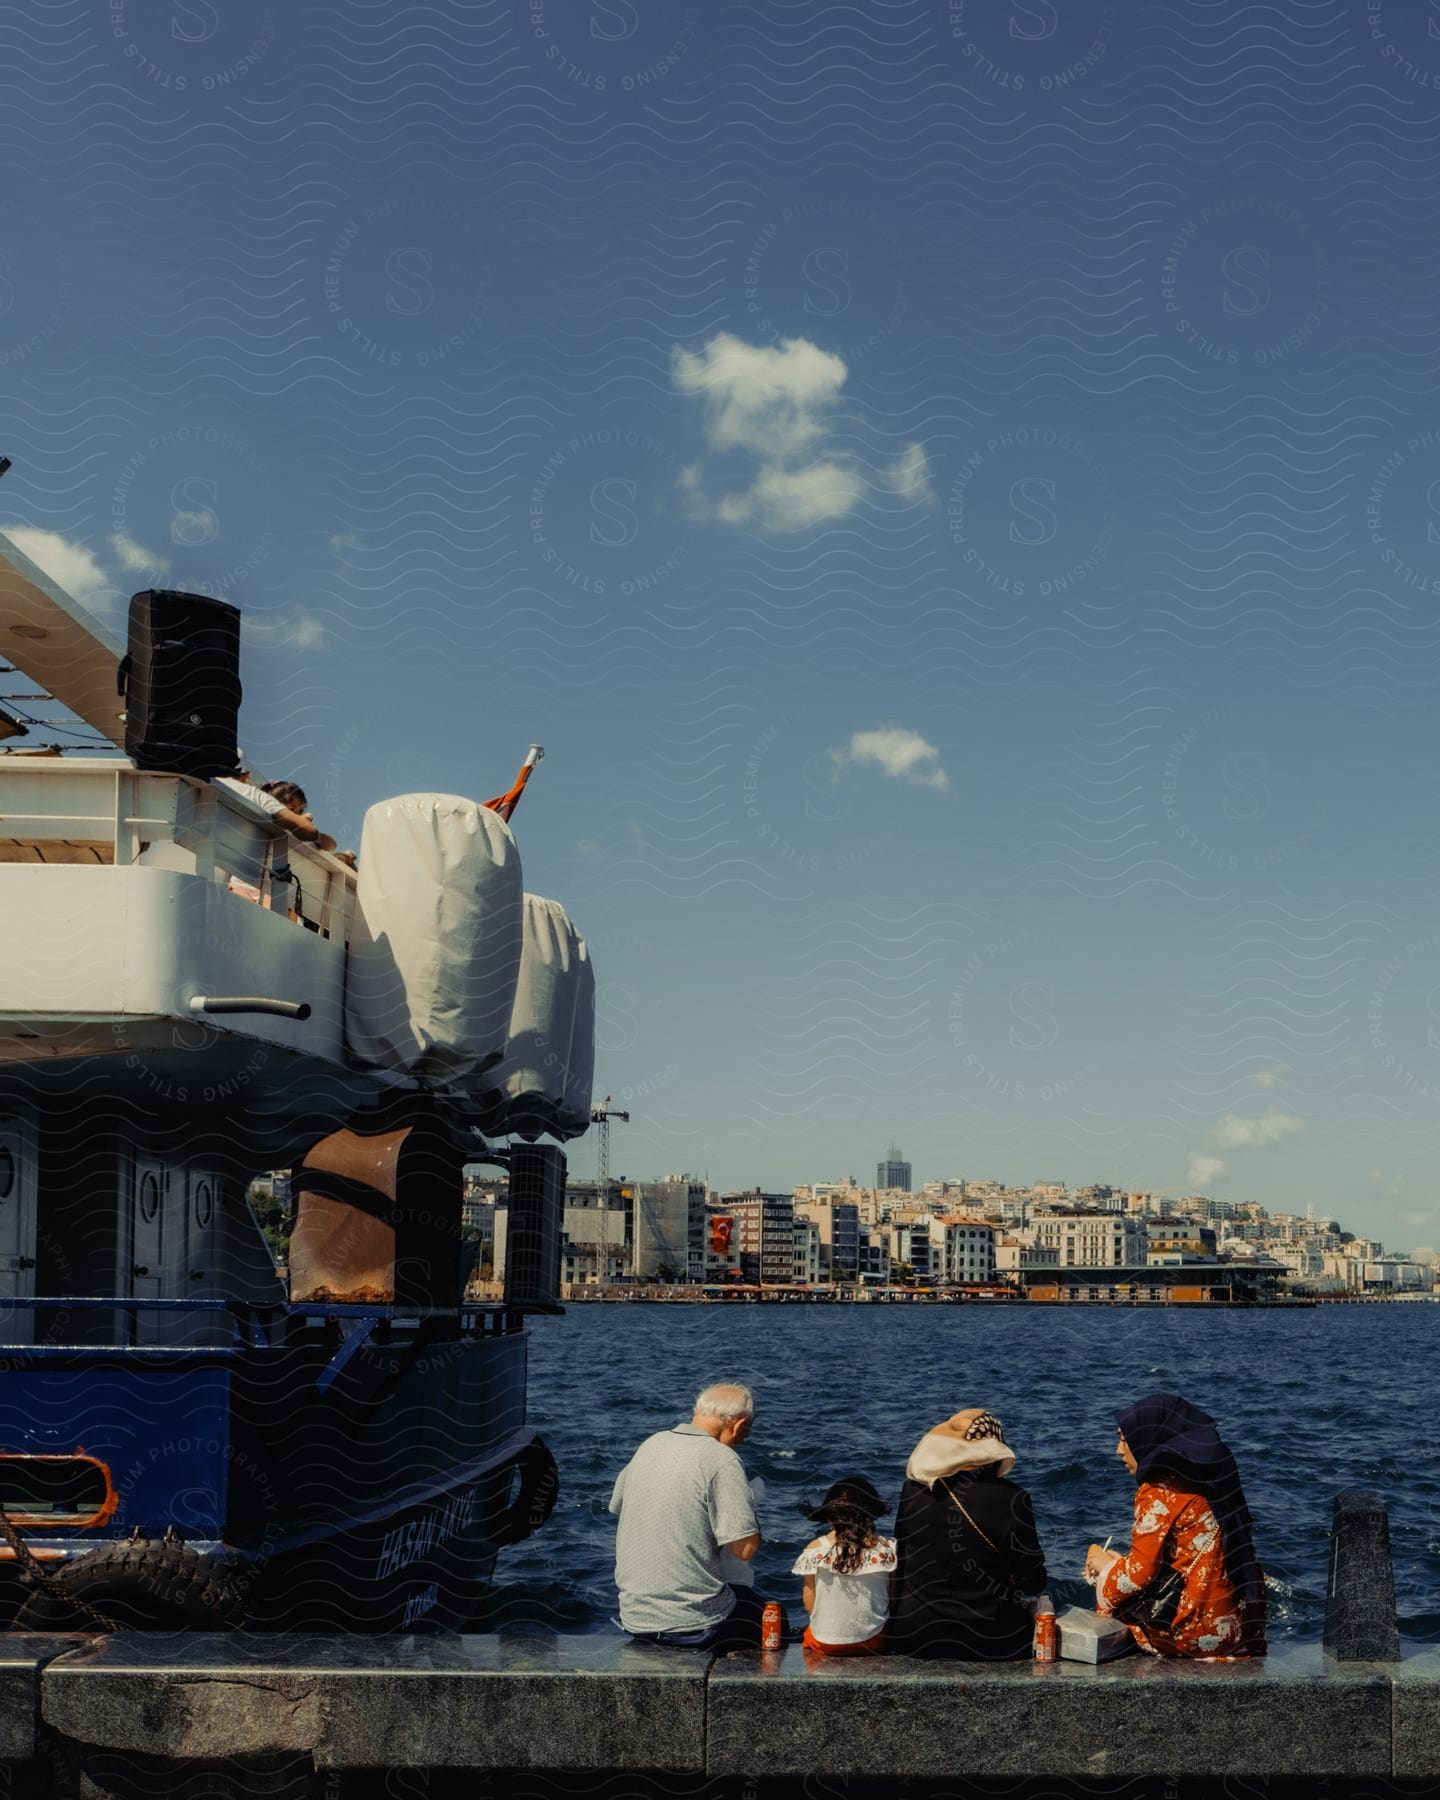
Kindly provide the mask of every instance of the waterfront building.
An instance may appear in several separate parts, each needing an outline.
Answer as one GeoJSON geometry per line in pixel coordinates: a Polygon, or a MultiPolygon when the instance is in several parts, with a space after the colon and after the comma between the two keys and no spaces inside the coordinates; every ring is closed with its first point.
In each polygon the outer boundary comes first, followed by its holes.
{"type": "Polygon", "coordinates": [[[794,1255],[793,1280],[795,1284],[813,1287],[821,1284],[822,1276],[820,1234],[818,1225],[811,1219],[797,1214],[794,1219],[794,1255]]]}
{"type": "Polygon", "coordinates": [[[1364,1264],[1363,1284],[1367,1290],[1398,1291],[1415,1291],[1428,1290],[1432,1284],[1432,1271],[1427,1267],[1406,1259],[1386,1257],[1364,1264]]]}
{"type": "Polygon", "coordinates": [[[938,1279],[946,1285],[988,1283],[994,1279],[996,1268],[995,1250],[997,1231],[995,1227],[962,1215],[948,1215],[932,1222],[931,1235],[939,1263],[938,1279]]]}
{"type": "Polygon", "coordinates": [[[1057,1249],[1061,1267],[1088,1268],[1142,1266],[1146,1259],[1147,1233],[1143,1223],[1127,1215],[1105,1214],[1043,1216],[1033,1221],[1036,1244],[1057,1249]]]}
{"type": "Polygon", "coordinates": [[[862,1232],[859,1247],[859,1279],[862,1284],[890,1285],[892,1279],[892,1264],[887,1233],[880,1230],[862,1232]]]}
{"type": "Polygon", "coordinates": [[[756,1189],[722,1196],[722,1210],[734,1219],[739,1254],[736,1260],[747,1285],[786,1286],[793,1285],[795,1253],[794,1225],[795,1207],[791,1193],[769,1193],[756,1189]]]}
{"type": "Polygon", "coordinates": [[[703,1282],[706,1277],[708,1249],[708,1219],[709,1193],[708,1184],[693,1177],[686,1176],[689,1189],[687,1200],[689,1224],[688,1253],[688,1270],[690,1282],[703,1282]]]}
{"type": "Polygon", "coordinates": [[[1322,1256],[1323,1270],[1321,1284],[1351,1292],[1362,1292],[1364,1287],[1364,1272],[1368,1259],[1350,1254],[1349,1249],[1338,1251],[1325,1251],[1322,1256]]]}
{"type": "MultiPolygon", "coordinates": [[[[626,1211],[617,1183],[609,1183],[603,1192],[595,1182],[568,1187],[563,1217],[562,1261],[565,1280],[573,1285],[612,1285],[628,1273],[626,1211]]],[[[502,1213],[508,1218],[508,1207],[496,1211],[495,1268],[504,1268],[502,1213]]]]}
{"type": "Polygon", "coordinates": [[[996,1276],[1017,1282],[1022,1274],[1041,1269],[1056,1269],[1059,1264],[1059,1250],[1052,1246],[1042,1246],[1011,1235],[997,1235],[994,1254],[996,1276]]]}
{"type": "Polygon", "coordinates": [[[876,1188],[883,1191],[910,1191],[912,1183],[912,1164],[903,1158],[901,1150],[893,1144],[888,1151],[886,1158],[877,1165],[876,1188]]]}
{"type": "Polygon", "coordinates": [[[857,1201],[818,1197],[812,1201],[796,1204],[795,1211],[815,1224],[819,1234],[821,1269],[821,1279],[836,1284],[854,1282],[859,1275],[859,1254],[862,1224],[860,1208],[857,1201]]]}
{"type": "Polygon", "coordinates": [[[895,1279],[904,1279],[904,1271],[908,1269],[910,1280],[918,1285],[930,1285],[940,1272],[940,1259],[932,1243],[932,1219],[927,1215],[924,1219],[895,1223],[888,1227],[888,1241],[892,1270],[895,1279]]]}
{"type": "Polygon", "coordinates": [[[741,1280],[741,1270],[738,1263],[739,1251],[736,1217],[717,1202],[712,1202],[707,1209],[705,1223],[704,1280],[711,1283],[741,1280]]]}
{"type": "Polygon", "coordinates": [[[1029,1298],[1038,1301],[1169,1304],[1173,1305],[1248,1302],[1273,1298],[1286,1271],[1278,1261],[1259,1254],[1242,1262],[1214,1261],[1184,1265],[1068,1266],[1022,1269],[1017,1279],[1029,1298]]]}
{"type": "Polygon", "coordinates": [[[623,1182],[619,1190],[625,1209],[629,1272],[636,1280],[684,1281],[694,1273],[703,1278],[706,1191],[704,1183],[687,1175],[670,1175],[662,1181],[623,1182]]]}

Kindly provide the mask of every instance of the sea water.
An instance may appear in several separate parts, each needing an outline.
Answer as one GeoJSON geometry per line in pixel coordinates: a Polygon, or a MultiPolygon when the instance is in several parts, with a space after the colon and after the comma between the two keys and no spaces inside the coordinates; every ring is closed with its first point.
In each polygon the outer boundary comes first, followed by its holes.
{"type": "Polygon", "coordinates": [[[746,1382],[757,1396],[756,1426],[741,1452],[747,1474],[765,1483],[758,1513],[765,1541],[754,1565],[761,1592],[798,1600],[790,1563],[814,1531],[802,1513],[837,1476],[863,1472],[894,1502],[910,1448],[926,1428],[965,1406],[985,1406],[1000,1416],[1019,1459],[1012,1477],[1030,1490],[1057,1597],[1083,1601],[1088,1591],[1074,1583],[1091,1540],[1126,1543],[1134,1485],[1115,1455],[1114,1409],[1154,1390],[1178,1391],[1213,1414],[1240,1465],[1269,1589],[1273,1640],[1318,1638],[1322,1630],[1332,1496],[1346,1486],[1378,1489],[1389,1507],[1399,1612],[1407,1635],[1440,1637],[1440,1412],[1435,1395],[1440,1305],[1426,1303],[1160,1314],[1100,1306],[1068,1308],[981,1303],[950,1305],[674,1305],[623,1303],[574,1305],[564,1317],[533,1319],[530,1330],[530,1416],[559,1461],[563,1493],[547,1526],[526,1544],[501,1554],[496,1622],[526,1619],[569,1631],[607,1628],[615,1612],[610,1492],[616,1474],[645,1435],[689,1416],[695,1391],[715,1379],[746,1382]]]}

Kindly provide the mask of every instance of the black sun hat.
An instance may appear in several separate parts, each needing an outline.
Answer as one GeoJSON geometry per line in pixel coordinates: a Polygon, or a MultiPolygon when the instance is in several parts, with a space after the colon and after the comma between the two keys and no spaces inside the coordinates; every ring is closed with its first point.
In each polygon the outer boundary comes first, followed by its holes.
{"type": "Polygon", "coordinates": [[[827,1522],[828,1509],[840,1505],[853,1507],[874,1519],[885,1515],[890,1509],[871,1482],[863,1476],[840,1479],[831,1485],[820,1504],[806,1512],[805,1517],[818,1522],[827,1522]]]}

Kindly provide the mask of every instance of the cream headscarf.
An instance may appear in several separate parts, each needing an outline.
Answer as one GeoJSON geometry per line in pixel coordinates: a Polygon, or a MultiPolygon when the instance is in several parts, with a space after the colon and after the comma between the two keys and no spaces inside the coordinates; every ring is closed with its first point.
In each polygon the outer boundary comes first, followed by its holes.
{"type": "Polygon", "coordinates": [[[997,1418],[982,1409],[973,1408],[958,1412],[926,1433],[915,1447],[906,1466],[906,1477],[932,1489],[936,1481],[974,1467],[995,1464],[997,1475],[1005,1476],[1015,1465],[1016,1455],[1004,1441],[1003,1430],[997,1418]]]}

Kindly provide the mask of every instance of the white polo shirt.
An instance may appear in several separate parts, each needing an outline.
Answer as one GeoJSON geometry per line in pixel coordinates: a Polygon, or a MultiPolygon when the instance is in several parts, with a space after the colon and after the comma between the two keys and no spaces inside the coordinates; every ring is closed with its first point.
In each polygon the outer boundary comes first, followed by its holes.
{"type": "Polygon", "coordinates": [[[736,1601],[723,1575],[720,1546],[749,1536],[759,1530],[739,1455],[688,1422],[650,1436],[640,1447],[616,1480],[608,1509],[618,1516],[615,1581],[619,1591],[621,1623],[628,1632],[698,1631],[727,1617],[736,1601]]]}

